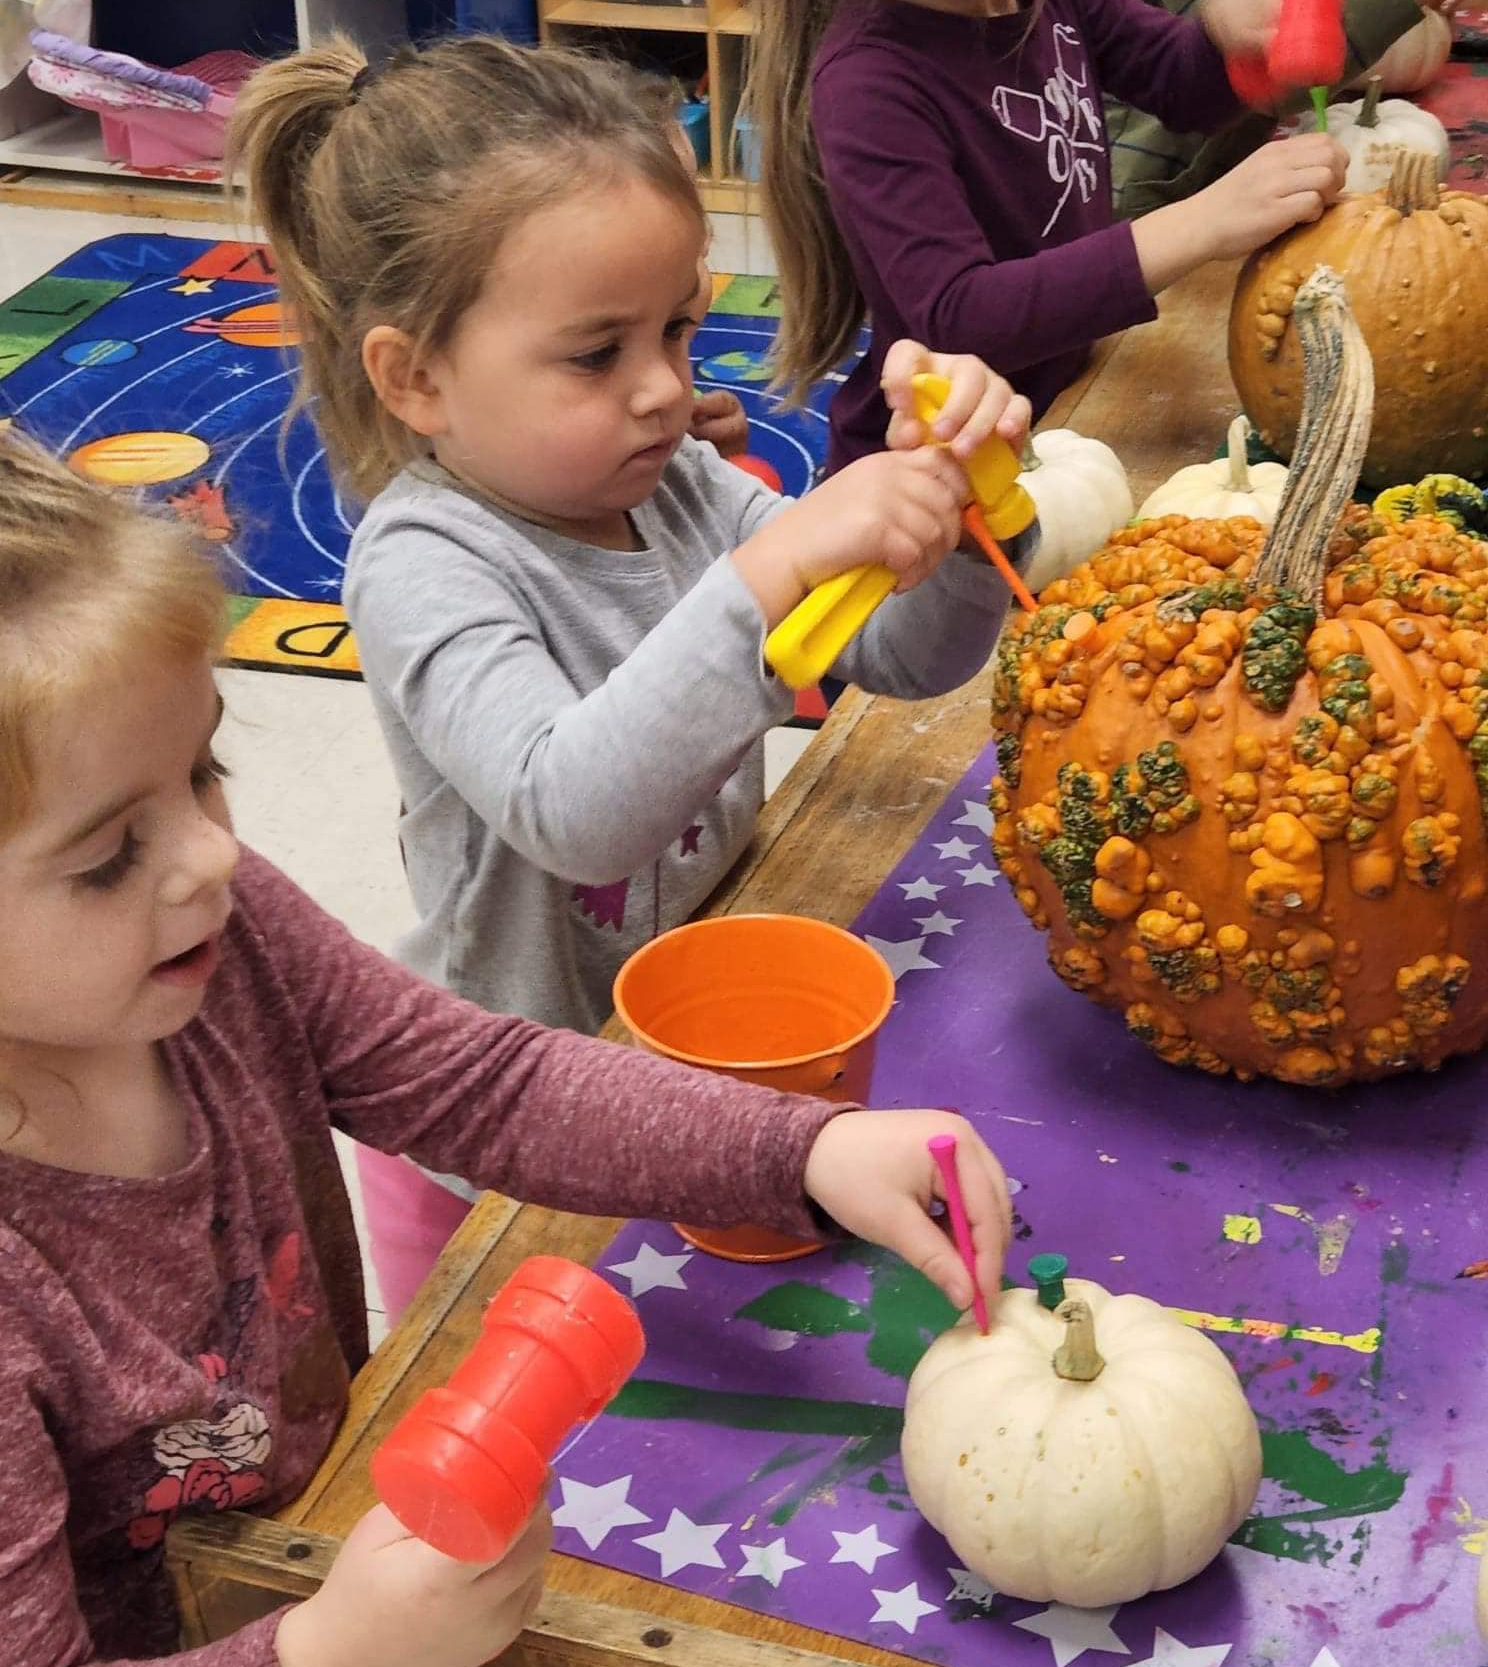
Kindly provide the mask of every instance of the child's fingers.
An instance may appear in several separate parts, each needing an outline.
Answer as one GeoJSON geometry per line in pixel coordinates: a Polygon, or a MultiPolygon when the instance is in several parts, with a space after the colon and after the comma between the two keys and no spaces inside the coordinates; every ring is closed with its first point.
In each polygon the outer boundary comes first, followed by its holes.
{"type": "Polygon", "coordinates": [[[913,376],[929,368],[932,357],[922,344],[906,337],[892,343],[886,354],[881,375],[881,389],[890,410],[913,414],[911,381],[913,376]]]}
{"type": "Polygon", "coordinates": [[[914,450],[925,445],[930,438],[928,427],[910,412],[894,411],[891,415],[887,431],[887,445],[892,450],[914,450]]]}
{"type": "Polygon", "coordinates": [[[1015,395],[1008,404],[997,423],[997,431],[1013,449],[1021,454],[1028,441],[1032,420],[1032,410],[1030,401],[1022,395],[1015,395]]]}
{"type": "Polygon", "coordinates": [[[938,368],[950,385],[946,400],[933,426],[934,438],[946,442],[953,441],[959,436],[979,410],[989,390],[989,382],[997,381],[980,359],[970,355],[939,356],[938,368]]]}
{"type": "Polygon", "coordinates": [[[980,1140],[969,1140],[961,1147],[959,1171],[974,1244],[978,1283],[989,1304],[994,1305],[1001,1287],[1002,1276],[1012,1232],[1012,1207],[1004,1173],[998,1161],[980,1140]]]}
{"type": "Polygon", "coordinates": [[[939,1287],[959,1312],[972,1307],[973,1294],[970,1277],[949,1234],[916,1203],[906,1199],[894,1205],[875,1233],[881,1242],[939,1287]]]}

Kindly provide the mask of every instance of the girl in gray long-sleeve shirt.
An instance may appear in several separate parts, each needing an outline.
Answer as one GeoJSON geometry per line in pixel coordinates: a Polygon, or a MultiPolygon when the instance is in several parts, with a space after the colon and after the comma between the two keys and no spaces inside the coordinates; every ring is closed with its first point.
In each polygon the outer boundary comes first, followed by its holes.
{"type": "MultiPolygon", "coordinates": [[[[633,71],[580,56],[471,38],[401,55],[376,74],[343,42],[268,67],[240,99],[234,134],[305,340],[305,382],[332,457],[371,504],[353,542],[343,593],[405,802],[400,832],[420,921],[399,949],[409,965],[486,1007],[593,1032],[609,1013],[611,980],[631,949],[693,914],[748,842],[762,799],[763,735],[789,714],[792,698],[762,663],[763,638],[820,580],[867,561],[896,569],[904,592],[883,606],[834,668],[835,675],[908,698],[940,694],[976,673],[992,647],[1006,595],[987,564],[953,553],[967,484],[958,462],[994,430],[1019,439],[1028,408],[980,362],[900,343],[885,362],[886,397],[902,411],[914,372],[935,368],[953,383],[934,447],[915,422],[897,417],[889,451],[790,507],[691,439],[690,338],[708,308],[704,217],[692,181],[633,71]]],[[[393,1178],[371,1158],[364,1164],[373,1252],[389,1310],[397,1310],[431,1263],[451,1218],[409,1232],[429,1186],[406,1164],[393,1178]]]]}

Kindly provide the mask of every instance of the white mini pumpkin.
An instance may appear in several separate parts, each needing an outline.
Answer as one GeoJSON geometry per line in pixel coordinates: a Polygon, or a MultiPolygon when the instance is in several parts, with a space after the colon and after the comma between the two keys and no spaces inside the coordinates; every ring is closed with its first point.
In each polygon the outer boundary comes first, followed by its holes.
{"type": "Polygon", "coordinates": [[[1284,464],[1273,462],[1247,464],[1248,420],[1243,414],[1235,418],[1228,431],[1225,455],[1217,460],[1183,467],[1148,496],[1137,513],[1139,521],[1177,513],[1189,519],[1222,519],[1246,515],[1269,527],[1274,519],[1288,472],[1284,464]]]}
{"type": "Polygon", "coordinates": [[[1397,154],[1401,149],[1432,155],[1437,161],[1441,178],[1446,176],[1449,160],[1449,143],[1445,127],[1435,116],[1405,98],[1382,98],[1379,76],[1372,76],[1364,100],[1328,105],[1327,112],[1328,131],[1343,146],[1349,157],[1344,189],[1357,194],[1382,190],[1388,186],[1397,154]]]}
{"type": "Polygon", "coordinates": [[[1053,429],[1033,435],[1025,452],[1019,482],[1029,493],[1037,507],[1040,529],[1039,548],[1023,578],[1034,594],[1065,575],[1100,549],[1113,532],[1131,518],[1133,500],[1124,467],[1110,446],[1067,429],[1053,429]]]}
{"type": "Polygon", "coordinates": [[[1381,58],[1354,85],[1365,85],[1370,76],[1379,76],[1385,93],[1409,94],[1424,90],[1438,78],[1450,55],[1453,36],[1450,20],[1436,10],[1423,10],[1420,20],[1397,39],[1381,58]]]}
{"type": "Polygon", "coordinates": [[[1147,1298],[1112,1294],[1089,1280],[1069,1279],[1058,1312],[1050,1312],[1029,1289],[1006,1291],[987,1337],[967,1317],[933,1343],[910,1379],[901,1452],[912,1499],[928,1521],[946,1537],[959,1563],[1011,1598],[1091,1607],[1129,1602],[1187,1580],[1213,1560],[1252,1506],[1262,1471],[1258,1428],[1232,1366],[1213,1343],[1147,1298]]]}

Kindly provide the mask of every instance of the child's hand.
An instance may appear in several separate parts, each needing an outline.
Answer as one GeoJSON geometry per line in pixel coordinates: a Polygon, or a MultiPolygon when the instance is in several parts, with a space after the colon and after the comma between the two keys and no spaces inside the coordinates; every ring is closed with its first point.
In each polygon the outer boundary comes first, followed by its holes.
{"type": "Polygon", "coordinates": [[[1200,16],[1203,26],[1221,52],[1227,57],[1241,55],[1265,55],[1275,31],[1280,7],[1280,0],[1205,0],[1200,16]]]}
{"type": "Polygon", "coordinates": [[[550,1547],[551,1525],[546,1506],[540,1506],[515,1544],[497,1564],[466,1564],[449,1558],[409,1535],[386,1508],[379,1505],[360,1520],[346,1539],[324,1584],[316,1594],[286,1613],[276,1632],[279,1667],[409,1667],[481,1667],[509,1648],[530,1619],[541,1597],[543,1565],[550,1547]]]}
{"type": "Polygon", "coordinates": [[[714,390],[696,396],[689,431],[693,438],[711,443],[725,459],[747,451],[749,437],[748,423],[742,404],[736,395],[726,390],[714,390]]]}
{"type": "Polygon", "coordinates": [[[1210,258],[1242,257],[1297,224],[1317,220],[1342,191],[1349,157],[1333,137],[1315,132],[1301,134],[1264,145],[1215,182],[1190,200],[1195,210],[1205,216],[1213,239],[1210,258]]]}
{"type": "Polygon", "coordinates": [[[898,589],[905,590],[925,579],[959,540],[961,508],[970,494],[966,476],[947,448],[921,447],[912,451],[891,451],[860,458],[778,514],[733,553],[734,564],[758,601],[768,629],[773,629],[818,583],[859,565],[882,565],[898,574],[898,589]]]}
{"type": "Polygon", "coordinates": [[[880,384],[891,414],[886,440],[892,449],[911,449],[933,440],[945,442],[957,460],[966,460],[993,431],[1021,453],[1032,417],[1030,403],[977,357],[935,353],[910,339],[895,341],[886,355],[880,384]],[[940,375],[950,381],[950,392],[932,433],[915,417],[911,379],[920,372],[940,375]]]}
{"type": "Polygon", "coordinates": [[[966,1120],[946,1111],[847,1111],[825,1124],[809,1155],[804,1176],[805,1191],[846,1231],[891,1248],[940,1287],[959,1310],[972,1306],[972,1285],[947,1227],[942,1229],[927,1213],[932,1200],[944,1198],[942,1178],[926,1144],[936,1134],[957,1136],[957,1167],[976,1254],[977,1280],[990,1309],[996,1307],[1011,1229],[1012,1213],[1004,1172],[992,1153],[966,1120]]]}

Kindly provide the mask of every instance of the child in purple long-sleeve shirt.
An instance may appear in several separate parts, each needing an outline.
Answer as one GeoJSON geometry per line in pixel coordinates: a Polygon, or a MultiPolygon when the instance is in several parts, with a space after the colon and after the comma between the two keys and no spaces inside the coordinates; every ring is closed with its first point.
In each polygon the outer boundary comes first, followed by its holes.
{"type": "Polygon", "coordinates": [[[1333,139],[1316,133],[1266,145],[1202,192],[1129,223],[1113,221],[1103,93],[1150,111],[1175,131],[1212,131],[1234,120],[1241,108],[1226,76],[1225,55],[1261,49],[1273,28],[1277,0],[1205,0],[1197,16],[1180,17],[1136,0],[799,0],[762,0],[751,97],[763,138],[763,203],[779,260],[783,310],[776,360],[783,382],[798,392],[835,367],[852,348],[865,315],[872,320],[872,346],[832,403],[828,472],[881,447],[886,412],[879,378],[885,346],[904,334],[976,355],[1015,380],[1039,416],[1080,371],[1095,340],[1155,316],[1154,296],[1179,277],[1210,260],[1244,255],[1291,225],[1317,217],[1342,188],[1345,157],[1333,139]]]}

